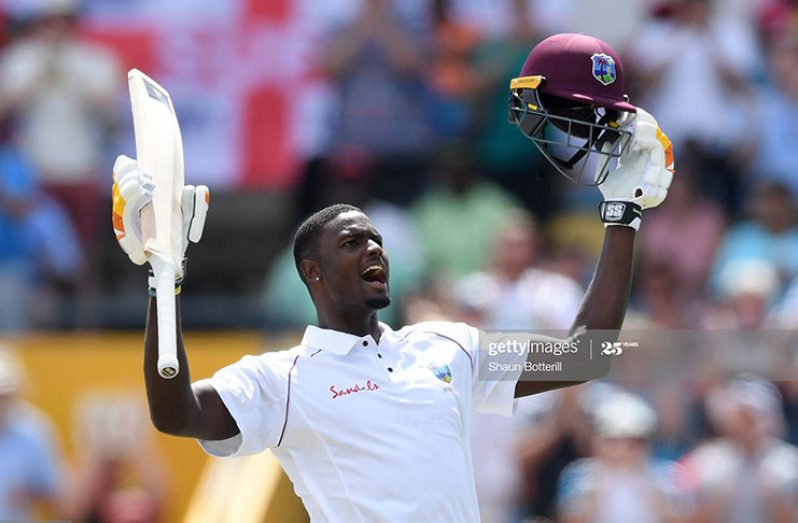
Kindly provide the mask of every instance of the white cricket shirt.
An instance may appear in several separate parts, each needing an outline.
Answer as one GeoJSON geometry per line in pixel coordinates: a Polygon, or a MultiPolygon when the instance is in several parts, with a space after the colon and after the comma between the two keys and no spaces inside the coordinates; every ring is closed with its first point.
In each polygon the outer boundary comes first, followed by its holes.
{"type": "MultiPolygon", "coordinates": [[[[199,441],[208,454],[218,456],[253,454],[270,447],[292,481],[313,522],[415,522],[475,522],[479,520],[469,441],[470,414],[479,411],[512,415],[515,385],[521,370],[489,381],[478,379],[479,331],[462,323],[427,322],[393,331],[383,323],[379,345],[370,335],[365,338],[309,325],[299,346],[286,351],[249,356],[216,372],[210,381],[236,421],[241,434],[224,441],[199,441]]],[[[506,354],[505,361],[524,360],[527,354],[506,354]]]]}

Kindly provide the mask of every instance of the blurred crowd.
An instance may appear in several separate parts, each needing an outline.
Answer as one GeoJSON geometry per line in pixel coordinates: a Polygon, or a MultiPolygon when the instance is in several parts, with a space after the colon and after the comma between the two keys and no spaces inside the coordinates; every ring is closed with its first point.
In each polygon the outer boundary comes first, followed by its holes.
{"type": "MultiPolygon", "coordinates": [[[[798,324],[798,173],[793,156],[798,149],[798,3],[792,0],[724,1],[703,0],[591,1],[364,0],[348,2],[352,17],[329,29],[315,65],[334,95],[314,105],[324,117],[328,137],[305,158],[298,184],[284,194],[291,216],[280,240],[284,247],[263,261],[252,291],[260,308],[245,327],[293,331],[315,321],[314,307],[295,272],[290,244],[295,225],[314,210],[341,201],[359,205],[381,230],[390,259],[393,303],[380,318],[394,326],[429,319],[452,319],[491,329],[567,329],[575,315],[601,245],[603,230],[597,216],[598,190],[574,186],[546,168],[535,147],[507,122],[508,84],[536,42],[559,31],[582,31],[607,40],[623,57],[631,101],[654,114],[675,145],[677,175],[665,204],[646,213],[638,239],[635,275],[627,324],[640,329],[794,329],[798,324]]],[[[478,419],[474,429],[474,452],[484,521],[613,522],[794,522],[798,498],[798,388],[790,380],[745,376],[712,382],[651,387],[598,383],[523,401],[514,420],[478,419]]],[[[110,50],[80,39],[81,10],[76,0],[36,1],[37,9],[7,12],[0,54],[0,333],[138,326],[143,320],[144,277],[127,288],[115,280],[129,261],[112,244],[109,184],[114,140],[124,89],[122,65],[110,50]],[[135,316],[102,323],[96,310],[111,310],[128,288],[142,305],[135,316]]],[[[207,278],[190,272],[188,285],[213,302],[212,267],[207,278]]],[[[242,327],[219,306],[213,326],[242,327]]],[[[209,222],[224,219],[212,206],[209,222]]],[[[190,311],[191,291],[182,298],[190,311]]],[[[36,485],[53,482],[46,474],[36,485]]],[[[205,247],[224,252],[224,244],[205,247]]]]}
{"type": "Polygon", "coordinates": [[[26,401],[32,386],[21,360],[12,348],[0,344],[0,521],[19,521],[48,520],[59,518],[88,523],[151,523],[162,520],[165,509],[164,503],[169,490],[167,476],[158,453],[143,401],[139,394],[126,390],[97,389],[82,396],[69,414],[73,427],[72,439],[76,448],[71,460],[65,459],[62,442],[64,435],[58,433],[48,415],[26,401]]]}

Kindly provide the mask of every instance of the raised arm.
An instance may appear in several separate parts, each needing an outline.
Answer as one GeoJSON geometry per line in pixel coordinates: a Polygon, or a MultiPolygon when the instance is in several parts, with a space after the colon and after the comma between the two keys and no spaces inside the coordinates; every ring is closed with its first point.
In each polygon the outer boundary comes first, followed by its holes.
{"type": "Polygon", "coordinates": [[[176,296],[177,352],[180,371],[177,376],[171,379],[164,379],[158,374],[157,367],[158,352],[157,301],[154,297],[150,299],[145,335],[144,373],[150,416],[154,425],[159,431],[174,435],[209,440],[217,440],[226,439],[237,434],[239,429],[216,391],[209,385],[200,383],[192,386],[189,365],[183,341],[181,324],[180,299],[176,296]]]}
{"type": "MultiPolygon", "coordinates": [[[[650,114],[638,108],[638,112],[628,124],[632,132],[631,143],[626,153],[621,156],[618,166],[599,187],[605,200],[599,206],[600,216],[606,227],[603,245],[596,270],[571,329],[572,337],[582,331],[588,336],[592,330],[615,331],[608,334],[615,341],[624,319],[631,286],[635,234],[640,225],[643,210],[659,205],[665,198],[672,179],[674,165],[671,143],[650,114]]],[[[516,397],[524,396],[577,384],[582,382],[526,381],[520,380],[516,387],[516,397]]],[[[609,341],[605,335],[601,341],[609,341]]]]}
{"type": "MultiPolygon", "coordinates": [[[[171,379],[162,378],[157,371],[158,349],[157,303],[155,297],[150,298],[145,337],[144,372],[150,415],[155,426],[159,431],[175,435],[211,440],[227,439],[240,431],[216,391],[208,385],[199,384],[192,386],[189,367],[182,336],[179,290],[181,282],[175,282],[175,297],[177,354],[180,372],[171,379]]],[[[158,255],[145,251],[141,230],[141,210],[151,201],[154,187],[152,178],[140,168],[136,161],[124,156],[119,156],[114,166],[113,209],[113,224],[118,242],[130,259],[139,266],[145,263],[156,264],[158,255]]],[[[181,234],[184,254],[190,239],[194,243],[200,240],[209,201],[207,186],[185,186],[181,200],[183,219],[181,234]]],[[[150,277],[150,295],[154,295],[154,279],[150,277]]]]}

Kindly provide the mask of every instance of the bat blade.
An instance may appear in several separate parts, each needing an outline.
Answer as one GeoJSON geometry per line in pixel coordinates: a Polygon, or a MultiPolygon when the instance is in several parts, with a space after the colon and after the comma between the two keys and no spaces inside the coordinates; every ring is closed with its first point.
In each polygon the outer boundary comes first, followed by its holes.
{"type": "Polygon", "coordinates": [[[179,276],[182,276],[182,216],[180,203],[184,181],[183,148],[179,125],[169,93],[155,81],[137,69],[128,72],[128,81],[136,143],[137,159],[142,168],[151,174],[156,185],[151,206],[142,212],[142,231],[146,249],[171,258],[179,276]]]}
{"type": "Polygon", "coordinates": [[[176,114],[169,93],[155,81],[137,69],[128,71],[128,82],[136,141],[137,159],[141,167],[151,174],[156,185],[151,203],[141,211],[142,233],[146,251],[150,254],[155,275],[158,316],[158,371],[161,377],[169,380],[178,374],[174,282],[176,276],[182,276],[182,213],[180,204],[184,182],[184,173],[182,139],[176,114]]]}

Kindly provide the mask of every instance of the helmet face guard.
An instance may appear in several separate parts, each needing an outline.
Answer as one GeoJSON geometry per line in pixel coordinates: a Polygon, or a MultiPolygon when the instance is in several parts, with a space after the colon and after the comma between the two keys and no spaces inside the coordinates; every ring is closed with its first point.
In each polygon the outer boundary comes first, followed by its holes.
{"type": "Polygon", "coordinates": [[[621,111],[549,95],[539,89],[547,82],[543,75],[514,78],[510,83],[509,122],[518,126],[519,130],[534,143],[541,153],[557,171],[577,184],[595,186],[604,182],[613,164],[627,149],[631,141],[632,131],[623,129],[618,122],[626,114],[621,111]]]}

